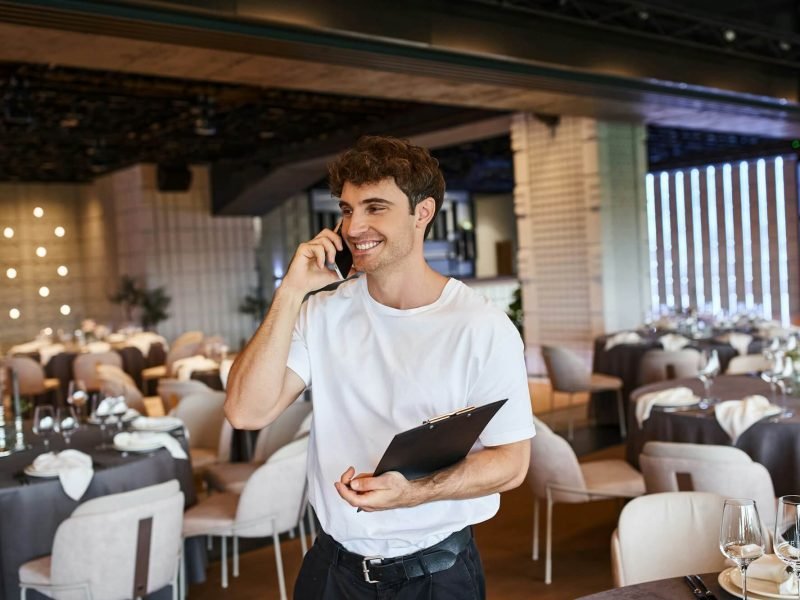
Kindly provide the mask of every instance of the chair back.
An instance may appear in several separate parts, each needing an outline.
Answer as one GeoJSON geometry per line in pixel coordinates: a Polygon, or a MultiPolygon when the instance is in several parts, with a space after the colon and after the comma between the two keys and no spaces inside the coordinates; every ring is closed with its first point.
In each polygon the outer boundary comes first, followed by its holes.
{"type": "Polygon", "coordinates": [[[163,378],[158,380],[157,394],[160,396],[164,405],[166,412],[172,411],[180,402],[184,396],[194,393],[205,393],[213,391],[209,386],[202,382],[197,380],[180,380],[172,378],[163,378]]]}
{"type": "Polygon", "coordinates": [[[204,333],[200,331],[189,331],[183,333],[174,340],[171,347],[172,348],[178,347],[186,344],[190,344],[201,343],[204,338],[204,333]]]}
{"type": "Polygon", "coordinates": [[[719,535],[724,499],[716,494],[701,492],[670,492],[641,496],[630,501],[621,512],[617,528],[612,535],[612,564],[615,586],[619,587],[694,573],[719,572],[726,567],[725,558],[719,550],[719,535]]]}
{"type": "Polygon", "coordinates": [[[725,497],[748,498],[755,500],[762,521],[770,531],[776,519],[776,502],[774,488],[770,474],[764,466],[754,461],[742,450],[729,446],[660,442],[647,442],[640,457],[640,467],[644,476],[647,493],[686,491],[711,492],[725,497]]]}
{"type": "Polygon", "coordinates": [[[553,391],[573,393],[590,390],[591,371],[577,354],[563,347],[542,346],[542,354],[553,391]]]}
{"type": "Polygon", "coordinates": [[[96,369],[98,365],[111,365],[121,369],[122,367],[122,360],[119,354],[113,351],[108,352],[90,353],[83,353],[76,356],[73,363],[73,378],[83,380],[88,390],[94,391],[98,391],[102,385],[96,369]]]}
{"type": "Polygon", "coordinates": [[[730,375],[756,373],[769,370],[771,366],[770,362],[760,354],[752,354],[750,355],[736,356],[732,358],[727,367],[725,373],[730,375]]]}
{"type": "Polygon", "coordinates": [[[246,537],[263,537],[273,534],[273,528],[269,518],[273,519],[278,534],[296,527],[301,515],[306,482],[309,436],[306,435],[286,445],[274,453],[265,464],[258,468],[249,478],[241,494],[237,508],[235,527],[239,536],[246,537]]]}
{"type": "Polygon", "coordinates": [[[173,368],[174,363],[178,360],[191,357],[200,354],[202,349],[202,339],[201,341],[184,343],[179,346],[174,345],[169,351],[166,358],[166,369],[168,377],[174,377],[173,368]]]}
{"type": "Polygon", "coordinates": [[[24,396],[31,396],[43,393],[45,390],[44,382],[45,378],[45,373],[43,368],[40,363],[30,357],[22,356],[7,357],[4,361],[4,365],[14,370],[18,376],[20,394],[24,396]]]}
{"type": "MultiPolygon", "coordinates": [[[[106,496],[81,504],[57,529],[52,549],[51,584],[56,585],[87,583],[92,597],[110,600],[124,600],[134,596],[134,580],[140,524],[141,520],[152,519],[146,593],[151,593],[168,585],[174,581],[181,551],[184,498],[176,480],[125,493],[106,496]]],[[[59,600],[85,597],[78,592],[56,592],[54,597],[59,600]]]]}
{"type": "Polygon", "coordinates": [[[218,450],[225,418],[223,408],[225,400],[225,393],[211,390],[207,392],[196,392],[183,397],[172,414],[182,420],[189,435],[189,448],[202,448],[218,450]]]}
{"type": "MultiPolygon", "coordinates": [[[[536,434],[531,440],[531,457],[528,475],[528,482],[534,494],[539,498],[545,498],[547,484],[556,484],[581,489],[586,487],[584,477],[574,451],[566,440],[554,432],[541,421],[534,416],[536,434]]],[[[558,491],[551,491],[552,497],[555,502],[577,503],[589,501],[589,497],[583,494],[558,491]]]]}
{"type": "Polygon", "coordinates": [[[100,389],[109,395],[114,396],[123,396],[128,407],[135,409],[142,414],[146,414],[142,393],[138,388],[131,376],[120,368],[113,365],[99,364],[96,367],[97,376],[100,382],[100,389]]]}
{"type": "Polygon", "coordinates": [[[639,375],[640,384],[644,385],[676,378],[686,378],[695,377],[701,369],[702,363],[702,355],[696,350],[688,348],[675,351],[651,350],[645,353],[641,361],[639,375]]]}
{"type": "Polygon", "coordinates": [[[257,438],[253,456],[253,462],[264,462],[278,450],[292,441],[301,433],[301,427],[312,410],[312,403],[299,399],[287,407],[281,415],[272,423],[260,431],[257,438]]]}

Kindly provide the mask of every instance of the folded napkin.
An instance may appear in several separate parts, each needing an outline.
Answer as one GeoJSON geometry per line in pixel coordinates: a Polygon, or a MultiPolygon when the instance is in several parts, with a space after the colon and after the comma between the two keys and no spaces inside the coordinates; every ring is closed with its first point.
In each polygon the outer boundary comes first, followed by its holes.
{"type": "Polygon", "coordinates": [[[649,418],[653,406],[690,406],[698,403],[699,399],[692,390],[686,387],[675,387],[645,394],[637,398],[635,407],[636,417],[639,428],[643,427],[643,422],[649,418]]]}
{"type": "Polygon", "coordinates": [[[90,353],[103,353],[111,351],[111,346],[109,343],[102,341],[95,341],[89,343],[85,345],[85,350],[90,353]]]}
{"type": "Polygon", "coordinates": [[[748,349],[753,337],[750,335],[738,332],[730,332],[719,336],[716,339],[721,342],[730,344],[735,349],[739,355],[744,356],[748,354],[748,349]]]}
{"type": "Polygon", "coordinates": [[[689,344],[690,340],[678,334],[666,334],[657,339],[665,351],[676,351],[680,350],[689,344]]]}
{"type": "Polygon", "coordinates": [[[128,410],[123,397],[119,396],[111,396],[103,399],[97,406],[94,413],[94,416],[99,417],[105,417],[111,415],[118,415],[123,414],[128,410]]]}
{"type": "Polygon", "coordinates": [[[60,482],[65,493],[73,500],[79,500],[84,494],[90,484],[94,474],[91,457],[77,450],[69,449],[56,454],[51,452],[37,456],[33,462],[33,467],[36,471],[45,472],[57,472],[60,482]]]}
{"type": "Polygon", "coordinates": [[[40,363],[43,365],[47,365],[47,364],[53,356],[65,351],[65,346],[62,344],[49,344],[39,348],[40,363]]]}
{"type": "Polygon", "coordinates": [[[171,416],[161,416],[155,417],[137,416],[132,422],[131,424],[133,428],[146,431],[154,431],[158,429],[164,430],[165,426],[167,426],[171,429],[183,426],[183,421],[177,417],[171,416]]]}
{"type": "Polygon", "coordinates": [[[642,339],[636,332],[626,331],[617,333],[606,339],[605,350],[609,350],[615,346],[623,344],[637,344],[641,343],[642,339]]]}
{"type": "Polygon", "coordinates": [[[145,358],[148,356],[151,346],[155,343],[161,343],[166,352],[168,345],[165,338],[156,334],[149,332],[142,332],[133,335],[125,340],[124,345],[138,348],[145,358]]]}
{"type": "Polygon", "coordinates": [[[168,450],[172,457],[176,459],[189,459],[186,453],[178,440],[166,433],[144,432],[123,432],[114,435],[114,445],[118,447],[131,450],[144,449],[148,449],[154,447],[163,447],[168,450]]]}
{"type": "Polygon", "coordinates": [[[793,595],[797,595],[797,580],[791,572],[787,570],[787,565],[780,560],[775,554],[766,554],[761,557],[750,564],[747,571],[748,581],[752,578],[771,583],[775,586],[773,590],[771,586],[769,591],[778,594],[793,595]]]}
{"type": "Polygon", "coordinates": [[[731,440],[735,444],[741,434],[754,424],[767,417],[775,415],[783,411],[780,407],[772,404],[762,395],[752,395],[739,400],[732,400],[723,402],[715,406],[715,416],[722,429],[730,436],[731,440]]]}
{"type": "Polygon", "coordinates": [[[189,380],[193,371],[199,371],[217,369],[219,366],[217,362],[201,355],[194,356],[177,360],[172,365],[173,370],[177,379],[182,380],[189,380]]]}

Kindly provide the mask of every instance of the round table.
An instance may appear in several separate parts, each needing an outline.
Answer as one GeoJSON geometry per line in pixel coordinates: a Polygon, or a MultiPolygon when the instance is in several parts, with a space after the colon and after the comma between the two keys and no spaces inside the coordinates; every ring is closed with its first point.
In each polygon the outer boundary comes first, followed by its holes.
{"type": "MultiPolygon", "coordinates": [[[[696,378],[660,382],[639,388],[633,392],[628,409],[628,433],[626,455],[628,462],[638,468],[639,456],[645,443],[650,440],[725,445],[732,445],[731,440],[717,422],[713,409],[703,410],[698,407],[670,412],[654,407],[650,416],[639,430],[635,417],[635,400],[644,394],[678,386],[689,387],[698,397],[703,395],[703,384],[696,378]]],[[[777,420],[765,419],[755,424],[740,435],[735,446],[746,452],[753,460],[765,466],[770,473],[777,496],[800,493],[800,399],[789,397],[785,403],[794,414],[791,418],[777,420]]],[[[722,400],[740,399],[748,395],[759,394],[771,398],[770,385],[755,377],[740,375],[722,376],[716,378],[710,394],[722,400]]]]}
{"type": "MultiPolygon", "coordinates": [[[[73,435],[71,447],[91,455],[94,465],[94,476],[84,496],[77,502],[65,494],[58,479],[41,479],[25,475],[22,470],[45,450],[41,440],[27,428],[24,432],[27,449],[0,458],[0,598],[19,598],[18,571],[20,565],[34,558],[50,553],[57,528],[81,502],[101,496],[128,491],[174,479],[178,480],[185,497],[186,507],[197,502],[190,460],[176,460],[164,449],[142,454],[122,453],[112,449],[96,450],[102,439],[99,427],[85,426],[73,435]]],[[[202,544],[195,544],[188,548],[187,558],[193,573],[203,568],[205,559],[202,544]]],[[[50,449],[58,451],[65,447],[60,437],[53,435],[50,449]]],[[[164,590],[151,597],[171,598],[170,590],[164,590]]],[[[27,593],[30,599],[45,598],[32,590],[27,593]]],[[[179,434],[182,445],[188,447],[186,440],[179,434]]]]}
{"type": "MultiPolygon", "coordinates": [[[[695,597],[682,576],[617,588],[582,597],[577,600],[691,600],[695,597]]],[[[719,586],[717,573],[707,573],[700,575],[707,588],[714,593],[718,600],[736,600],[737,597],[727,592],[719,586]]]]}

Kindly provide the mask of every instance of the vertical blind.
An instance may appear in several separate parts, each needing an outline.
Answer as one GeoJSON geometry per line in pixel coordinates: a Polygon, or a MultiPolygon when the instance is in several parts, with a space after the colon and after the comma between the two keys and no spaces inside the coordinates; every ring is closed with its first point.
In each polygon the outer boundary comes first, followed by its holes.
{"type": "Polygon", "coordinates": [[[798,222],[797,161],[795,156],[774,157],[646,174],[647,223],[649,251],[651,305],[657,311],[694,308],[700,312],[718,315],[748,312],[789,323],[798,299],[798,222]]]}

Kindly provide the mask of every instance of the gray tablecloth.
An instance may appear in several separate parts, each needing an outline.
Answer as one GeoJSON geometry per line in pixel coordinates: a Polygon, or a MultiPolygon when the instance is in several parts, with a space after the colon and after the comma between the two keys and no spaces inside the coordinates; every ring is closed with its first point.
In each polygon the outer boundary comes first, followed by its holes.
{"type": "MultiPolygon", "coordinates": [[[[188,506],[196,503],[190,460],[174,460],[166,450],[159,450],[152,453],[123,455],[115,450],[94,450],[101,441],[99,428],[89,426],[77,432],[72,439],[72,447],[92,455],[95,473],[89,488],[78,503],[66,495],[57,479],[41,479],[25,476],[22,472],[44,448],[37,437],[28,432],[25,441],[34,444],[32,448],[0,459],[0,598],[19,598],[18,567],[27,561],[50,553],[56,530],[61,522],[68,518],[79,503],[99,496],[128,491],[174,479],[179,481],[188,506]]],[[[194,544],[188,549],[190,562],[204,561],[205,557],[198,554],[202,545],[194,544]]],[[[63,441],[54,436],[52,444],[54,450],[63,449],[63,441]]],[[[166,590],[152,598],[171,598],[166,590]]],[[[28,598],[45,598],[34,592],[28,592],[28,598]]],[[[199,564],[193,570],[202,570],[204,564],[199,564]]]]}
{"type": "MultiPolygon", "coordinates": [[[[701,397],[703,393],[702,383],[696,379],[680,379],[637,388],[632,395],[628,413],[628,433],[626,457],[631,464],[638,467],[638,458],[644,444],[649,440],[727,445],[731,445],[731,440],[716,421],[713,410],[694,409],[675,412],[664,412],[655,407],[640,430],[635,419],[635,400],[643,394],[672,387],[683,386],[690,388],[701,397]]],[[[788,397],[787,404],[794,413],[793,417],[772,422],[768,419],[755,424],[740,436],[735,446],[743,450],[754,460],[764,465],[771,474],[777,496],[800,493],[800,400],[788,397]]],[[[771,398],[769,385],[758,378],[746,376],[719,376],[715,381],[710,394],[722,400],[740,399],[750,394],[761,394],[771,398]]]]}
{"type": "MultiPolygon", "coordinates": [[[[579,598],[578,600],[691,600],[695,597],[682,577],[678,577],[622,587],[579,598]]],[[[719,585],[716,572],[700,575],[706,585],[716,596],[718,600],[736,600],[736,597],[723,590],[719,585]]]]}

